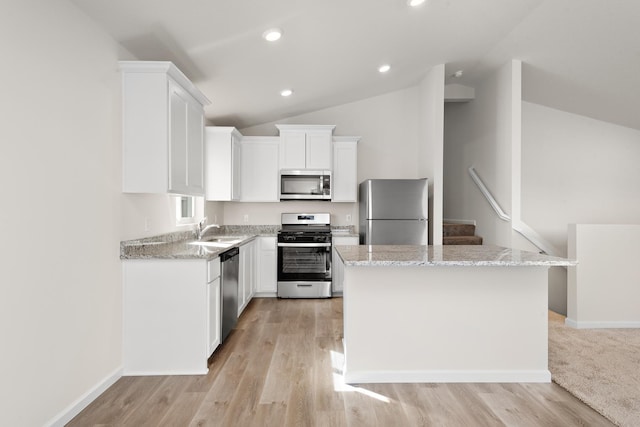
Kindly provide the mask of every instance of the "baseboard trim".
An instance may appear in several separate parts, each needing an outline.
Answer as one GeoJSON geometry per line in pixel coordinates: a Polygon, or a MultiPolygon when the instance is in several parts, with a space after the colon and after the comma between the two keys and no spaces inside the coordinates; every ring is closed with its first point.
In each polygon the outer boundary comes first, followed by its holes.
{"type": "Polygon", "coordinates": [[[275,298],[277,297],[277,293],[275,292],[256,292],[253,297],[256,298],[275,298]]]}
{"type": "Polygon", "coordinates": [[[575,329],[613,329],[636,328],[640,328],[640,321],[577,321],[566,317],[565,321],[565,325],[575,329]]]}
{"type": "Polygon", "coordinates": [[[349,384],[368,383],[551,383],[551,374],[549,370],[543,369],[541,370],[439,370],[417,371],[366,371],[344,372],[344,381],[349,384]]]}
{"type": "Polygon", "coordinates": [[[122,377],[123,369],[120,367],[97,384],[60,413],[45,424],[48,427],[62,427],[70,421],[118,380],[122,377]]]}
{"type": "Polygon", "coordinates": [[[123,373],[123,376],[167,376],[174,375],[179,376],[204,375],[208,375],[208,368],[202,370],[180,370],[146,371],[127,371],[123,373]]]}

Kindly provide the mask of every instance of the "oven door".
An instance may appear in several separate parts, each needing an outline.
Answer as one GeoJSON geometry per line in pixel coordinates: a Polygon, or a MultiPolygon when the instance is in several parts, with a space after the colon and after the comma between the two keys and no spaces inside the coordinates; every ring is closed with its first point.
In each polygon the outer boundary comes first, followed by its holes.
{"type": "Polygon", "coordinates": [[[278,281],[281,282],[293,281],[298,282],[331,282],[331,243],[278,243],[278,281]]]}

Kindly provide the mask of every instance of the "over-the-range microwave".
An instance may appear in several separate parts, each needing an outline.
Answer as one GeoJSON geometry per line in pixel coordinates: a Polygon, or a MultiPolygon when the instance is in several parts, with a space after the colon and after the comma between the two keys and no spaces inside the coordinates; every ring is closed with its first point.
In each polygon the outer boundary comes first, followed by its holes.
{"type": "Polygon", "coordinates": [[[325,170],[311,170],[304,169],[300,170],[280,170],[280,200],[331,200],[331,171],[325,170]]]}

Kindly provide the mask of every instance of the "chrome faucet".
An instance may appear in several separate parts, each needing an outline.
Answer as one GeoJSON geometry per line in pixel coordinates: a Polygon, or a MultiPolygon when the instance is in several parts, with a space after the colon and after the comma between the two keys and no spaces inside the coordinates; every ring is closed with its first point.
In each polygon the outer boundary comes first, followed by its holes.
{"type": "Polygon", "coordinates": [[[206,231],[212,228],[220,228],[220,225],[216,224],[211,224],[204,226],[207,222],[207,217],[204,217],[196,226],[195,231],[197,240],[203,239],[202,238],[206,231]]]}

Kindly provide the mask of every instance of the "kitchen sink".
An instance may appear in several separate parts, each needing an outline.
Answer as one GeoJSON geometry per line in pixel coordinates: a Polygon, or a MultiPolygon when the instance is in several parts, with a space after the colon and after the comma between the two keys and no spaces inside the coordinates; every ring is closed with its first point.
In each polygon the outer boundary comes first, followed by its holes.
{"type": "Polygon", "coordinates": [[[220,243],[231,243],[233,244],[238,243],[242,241],[242,239],[235,236],[209,236],[211,237],[206,237],[200,240],[200,242],[204,242],[205,243],[209,242],[220,243]]]}
{"type": "Polygon", "coordinates": [[[209,236],[197,241],[190,242],[191,245],[196,245],[205,247],[216,248],[225,248],[230,247],[240,242],[244,239],[233,236],[209,236]]]}

